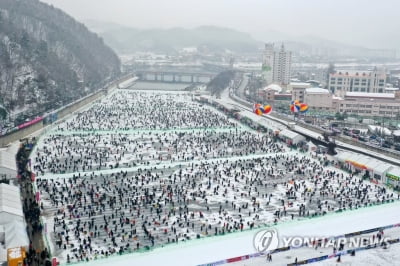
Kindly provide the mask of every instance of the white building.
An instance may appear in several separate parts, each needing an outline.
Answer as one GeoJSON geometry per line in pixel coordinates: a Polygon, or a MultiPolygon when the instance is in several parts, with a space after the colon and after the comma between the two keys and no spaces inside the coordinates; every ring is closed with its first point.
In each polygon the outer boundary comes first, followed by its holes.
{"type": "Polygon", "coordinates": [[[273,82],[277,83],[281,85],[285,85],[289,84],[290,80],[292,59],[292,54],[290,51],[286,51],[282,43],[280,51],[274,51],[274,43],[265,44],[265,49],[263,54],[263,58],[262,71],[264,79],[268,85],[273,82]]]}
{"type": "Polygon", "coordinates": [[[291,70],[292,57],[292,53],[290,51],[286,51],[283,44],[282,44],[279,52],[274,52],[274,56],[273,75],[273,82],[277,82],[283,85],[285,85],[289,84],[290,80],[291,70]]]}
{"type": "Polygon", "coordinates": [[[334,108],[332,99],[332,95],[327,89],[319,88],[306,88],[304,94],[304,103],[308,104],[309,108],[316,110],[330,111],[334,111],[334,108]]]}
{"type": "Polygon", "coordinates": [[[342,113],[346,113],[351,116],[355,115],[365,117],[396,117],[400,115],[400,94],[382,93],[376,93],[346,92],[343,100],[339,102],[338,107],[338,112],[342,113]]]}
{"type": "Polygon", "coordinates": [[[299,100],[300,102],[304,102],[304,97],[305,91],[306,89],[311,87],[311,85],[310,83],[300,82],[290,82],[287,87],[287,90],[292,92],[292,100],[299,100]]]}
{"type": "Polygon", "coordinates": [[[265,44],[265,47],[263,55],[262,69],[262,73],[263,77],[267,84],[271,84],[273,81],[273,74],[274,54],[274,44],[272,43],[269,43],[265,44]]]}
{"type": "Polygon", "coordinates": [[[329,89],[338,96],[343,97],[345,96],[346,92],[360,92],[377,93],[381,93],[385,92],[386,86],[386,74],[384,69],[379,70],[376,68],[372,71],[349,71],[347,70],[337,71],[334,73],[329,75],[329,89]]]}

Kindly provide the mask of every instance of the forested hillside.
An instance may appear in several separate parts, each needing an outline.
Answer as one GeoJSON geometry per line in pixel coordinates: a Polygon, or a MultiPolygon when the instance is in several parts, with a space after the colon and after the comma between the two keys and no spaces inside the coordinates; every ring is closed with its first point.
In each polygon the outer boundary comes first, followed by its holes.
{"type": "Polygon", "coordinates": [[[16,113],[22,110],[29,114],[34,115],[70,102],[89,93],[103,84],[107,79],[111,79],[120,73],[120,61],[114,52],[104,44],[103,40],[95,34],[91,32],[82,24],[60,10],[36,0],[0,0],[0,103],[11,113],[16,113]]]}

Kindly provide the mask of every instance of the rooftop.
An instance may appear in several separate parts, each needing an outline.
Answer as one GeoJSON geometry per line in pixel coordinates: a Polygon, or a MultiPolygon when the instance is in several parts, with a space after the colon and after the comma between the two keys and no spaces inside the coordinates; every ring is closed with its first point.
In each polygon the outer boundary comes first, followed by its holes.
{"type": "Polygon", "coordinates": [[[359,92],[346,92],[346,97],[352,97],[369,98],[381,98],[394,99],[395,97],[395,95],[391,93],[377,93],[359,92]]]}
{"type": "Polygon", "coordinates": [[[276,84],[271,84],[267,86],[263,89],[266,90],[273,90],[279,93],[280,92],[282,91],[282,87],[276,84]]]}
{"type": "Polygon", "coordinates": [[[327,89],[319,88],[308,88],[305,90],[307,94],[330,94],[330,93],[327,89]]]}
{"type": "Polygon", "coordinates": [[[334,96],[333,94],[332,99],[339,100],[343,100],[343,98],[335,95],[334,96]]]}
{"type": "MultiPolygon", "coordinates": [[[[0,213],[4,216],[3,212],[9,213],[9,214],[18,216],[23,217],[22,206],[22,204],[20,198],[20,193],[19,188],[11,185],[6,184],[2,183],[4,184],[0,184],[0,213]]],[[[1,218],[0,222],[3,222],[1,218]]]]}
{"type": "MultiPolygon", "coordinates": [[[[374,73],[374,71],[364,71],[346,70],[338,70],[334,73],[330,75],[335,76],[343,76],[356,77],[371,76],[372,73],[374,73]]],[[[386,73],[383,71],[378,70],[375,72],[379,75],[383,75],[386,73]]]]}
{"type": "Polygon", "coordinates": [[[293,86],[311,86],[310,83],[306,82],[290,82],[290,85],[293,86]]]}

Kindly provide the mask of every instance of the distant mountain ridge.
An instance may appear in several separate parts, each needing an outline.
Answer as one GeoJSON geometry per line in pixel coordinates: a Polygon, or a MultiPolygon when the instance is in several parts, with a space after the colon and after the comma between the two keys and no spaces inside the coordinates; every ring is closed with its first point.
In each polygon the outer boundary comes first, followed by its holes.
{"type": "Polygon", "coordinates": [[[287,49],[293,51],[295,56],[301,56],[305,54],[317,57],[337,58],[349,57],[353,58],[378,57],[394,57],[393,51],[386,49],[371,49],[347,44],[314,36],[295,36],[277,31],[271,30],[265,30],[263,34],[258,33],[253,35],[232,29],[214,26],[202,26],[192,29],[179,28],[161,29],[138,29],[111,23],[92,20],[89,20],[84,22],[88,27],[98,33],[104,38],[105,42],[115,49],[119,54],[149,51],[154,52],[172,53],[185,47],[209,48],[207,50],[218,51],[230,50],[234,52],[259,53],[265,42],[275,42],[277,47],[284,42],[287,49]]]}
{"type": "Polygon", "coordinates": [[[192,29],[181,28],[159,29],[140,29],[127,27],[112,23],[106,23],[89,20],[84,22],[88,27],[101,35],[106,43],[120,53],[127,53],[141,51],[154,51],[172,53],[186,47],[192,47],[213,49],[213,51],[220,51],[231,50],[237,52],[247,52],[257,50],[261,45],[261,43],[253,39],[250,34],[245,33],[231,29],[212,26],[202,26],[192,29]]]}
{"type": "Polygon", "coordinates": [[[88,93],[106,80],[119,75],[120,71],[120,63],[119,59],[112,49],[105,45],[101,38],[87,29],[85,25],[76,21],[71,17],[62,11],[37,0],[0,0],[0,102],[10,111],[30,109],[30,113],[40,113],[56,106],[67,103],[88,93]]]}

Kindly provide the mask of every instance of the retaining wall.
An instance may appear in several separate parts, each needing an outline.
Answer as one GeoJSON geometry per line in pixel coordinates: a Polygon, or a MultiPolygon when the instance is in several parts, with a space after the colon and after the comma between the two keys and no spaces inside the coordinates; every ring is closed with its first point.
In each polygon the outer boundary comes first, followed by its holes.
{"type": "MultiPolygon", "coordinates": [[[[67,105],[61,108],[57,111],[58,115],[57,121],[68,115],[88,104],[89,104],[98,99],[106,95],[110,91],[116,88],[118,84],[127,80],[134,77],[134,74],[130,73],[120,78],[109,84],[106,88],[98,90],[98,91],[91,94],[73,103],[67,105]]],[[[37,131],[41,129],[45,126],[42,119],[42,121],[36,123],[32,125],[16,131],[10,133],[2,136],[0,136],[0,147],[4,147],[13,142],[24,138],[37,131]]]]}

